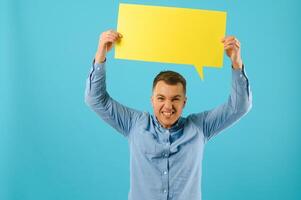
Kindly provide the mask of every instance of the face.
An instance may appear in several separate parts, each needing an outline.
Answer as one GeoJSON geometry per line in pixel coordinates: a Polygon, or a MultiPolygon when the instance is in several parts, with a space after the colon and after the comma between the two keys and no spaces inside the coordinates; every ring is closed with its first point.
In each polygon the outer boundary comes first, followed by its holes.
{"type": "Polygon", "coordinates": [[[181,115],[187,99],[184,93],[184,89],[182,84],[180,83],[179,83],[175,85],[169,85],[167,84],[163,81],[158,81],[154,89],[151,99],[151,100],[155,116],[162,126],[166,128],[170,128],[179,118],[181,115]]]}

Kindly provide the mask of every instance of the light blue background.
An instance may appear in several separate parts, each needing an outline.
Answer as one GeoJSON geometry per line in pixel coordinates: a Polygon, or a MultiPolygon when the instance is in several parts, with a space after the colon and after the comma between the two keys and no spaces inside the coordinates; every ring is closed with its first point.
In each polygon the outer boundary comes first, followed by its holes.
{"type": "MultiPolygon", "coordinates": [[[[129,153],[126,139],[98,118],[84,103],[84,93],[85,83],[97,45],[99,33],[110,28],[116,28],[119,1],[104,1],[88,0],[84,1],[56,0],[41,1],[1,0],[0,9],[1,40],[0,59],[0,200],[93,200],[100,199],[113,200],[126,199],[129,188],[129,153]]],[[[294,200],[301,199],[301,165],[300,148],[301,132],[298,126],[300,122],[300,55],[301,50],[300,1],[294,0],[238,1],[234,0],[174,1],[137,1],[121,1],[121,2],[227,11],[227,35],[237,35],[241,42],[243,58],[253,91],[254,101],[252,111],[236,125],[220,134],[209,142],[206,147],[203,165],[203,200],[239,199],[250,200],[283,199],[294,200]]],[[[150,101],[152,79],[162,69],[176,70],[184,75],[188,82],[188,104],[183,115],[212,108],[226,101],[230,88],[231,71],[229,59],[225,57],[223,69],[205,69],[205,81],[201,81],[192,66],[131,61],[113,59],[113,51],[108,56],[107,75],[108,90],[114,98],[131,107],[152,112],[150,101]]]]}

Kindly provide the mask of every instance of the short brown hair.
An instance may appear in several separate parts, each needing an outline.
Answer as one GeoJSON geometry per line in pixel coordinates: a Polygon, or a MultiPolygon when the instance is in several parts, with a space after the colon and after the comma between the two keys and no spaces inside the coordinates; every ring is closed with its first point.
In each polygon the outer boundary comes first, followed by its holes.
{"type": "Polygon", "coordinates": [[[171,85],[175,85],[179,83],[183,84],[184,94],[186,94],[186,81],[184,77],[180,74],[174,71],[167,70],[169,71],[162,71],[154,78],[153,85],[153,89],[152,87],[153,91],[156,85],[159,81],[163,81],[167,84],[171,85]]]}

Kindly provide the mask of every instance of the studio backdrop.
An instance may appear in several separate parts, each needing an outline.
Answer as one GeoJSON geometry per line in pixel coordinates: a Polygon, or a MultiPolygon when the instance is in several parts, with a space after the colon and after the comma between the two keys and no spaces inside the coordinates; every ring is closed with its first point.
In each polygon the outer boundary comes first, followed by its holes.
{"type": "MultiPolygon", "coordinates": [[[[129,187],[129,152],[127,140],[108,125],[86,106],[84,99],[85,86],[101,32],[117,28],[118,9],[119,3],[128,3],[224,11],[227,12],[226,35],[235,35],[241,42],[242,56],[253,93],[253,108],[240,122],[222,132],[206,144],[203,163],[202,194],[204,200],[268,200],[301,200],[301,142],[300,119],[301,109],[300,78],[301,26],[300,1],[295,0],[261,1],[212,0],[160,1],[149,0],[123,1],[112,1],[88,0],[84,1],[56,0],[37,1],[33,0],[1,0],[0,7],[0,174],[0,200],[123,200],[127,199],[129,187]]],[[[159,72],[168,69],[181,73],[187,80],[187,92],[188,100],[183,115],[211,109],[226,101],[231,90],[231,62],[225,55],[222,68],[204,68],[205,79],[201,80],[193,66],[174,64],[115,59],[113,50],[107,57],[107,88],[111,96],[127,106],[152,113],[150,100],[153,77],[159,72]]]]}

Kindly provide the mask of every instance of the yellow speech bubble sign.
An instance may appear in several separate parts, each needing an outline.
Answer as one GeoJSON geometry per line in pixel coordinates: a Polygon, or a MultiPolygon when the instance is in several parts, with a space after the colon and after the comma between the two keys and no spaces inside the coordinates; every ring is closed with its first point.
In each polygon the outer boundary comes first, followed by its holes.
{"type": "Polygon", "coordinates": [[[151,6],[131,4],[119,4],[118,24],[117,31],[121,33],[124,37],[116,44],[115,51],[115,58],[122,59],[136,60],[168,63],[185,64],[194,65],[200,76],[203,80],[203,66],[210,67],[222,67],[223,61],[223,45],[220,40],[225,36],[226,24],[226,12],[171,7],[151,6]]]}

